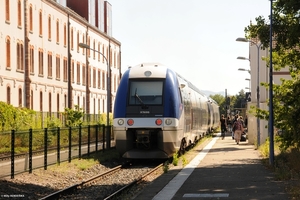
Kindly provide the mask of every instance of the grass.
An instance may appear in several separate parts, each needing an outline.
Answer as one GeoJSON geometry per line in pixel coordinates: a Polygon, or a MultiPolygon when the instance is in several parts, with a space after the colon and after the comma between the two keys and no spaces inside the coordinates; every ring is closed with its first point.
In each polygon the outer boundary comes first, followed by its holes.
{"type": "Polygon", "coordinates": [[[66,161],[67,162],[63,162],[58,165],[49,166],[49,169],[54,171],[58,171],[62,172],[67,171],[71,169],[82,171],[86,170],[94,166],[95,165],[109,161],[115,160],[120,158],[118,152],[114,149],[108,149],[110,150],[100,151],[92,154],[88,157],[89,156],[84,156],[80,159],[77,158],[72,160],[70,163],[66,161]]]}
{"type": "Polygon", "coordinates": [[[264,158],[264,164],[275,172],[275,179],[279,181],[284,181],[287,185],[286,189],[287,193],[291,196],[292,199],[300,199],[300,150],[295,147],[290,148],[285,151],[281,151],[279,147],[280,143],[275,138],[274,145],[274,166],[270,166],[268,161],[269,157],[269,141],[267,140],[264,144],[259,147],[259,150],[261,154],[264,158]]]}

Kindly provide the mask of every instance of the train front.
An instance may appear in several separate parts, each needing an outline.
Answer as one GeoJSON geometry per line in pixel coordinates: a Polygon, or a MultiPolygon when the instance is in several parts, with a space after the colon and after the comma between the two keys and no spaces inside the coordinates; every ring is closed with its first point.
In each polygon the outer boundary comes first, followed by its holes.
{"type": "Polygon", "coordinates": [[[125,72],[121,80],[117,93],[115,102],[113,126],[116,148],[122,157],[130,159],[163,159],[172,157],[173,153],[179,148],[180,144],[179,135],[184,131],[180,127],[179,119],[181,114],[181,103],[177,79],[175,73],[162,66],[151,64],[143,64],[131,68],[125,72]]]}

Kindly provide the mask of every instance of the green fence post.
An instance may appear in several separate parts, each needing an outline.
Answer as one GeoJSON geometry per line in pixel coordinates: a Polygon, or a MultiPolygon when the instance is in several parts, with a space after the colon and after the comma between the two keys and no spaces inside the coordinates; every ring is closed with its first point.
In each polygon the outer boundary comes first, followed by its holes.
{"type": "Polygon", "coordinates": [[[29,164],[29,173],[32,173],[32,157],[33,155],[32,152],[33,154],[32,149],[32,141],[33,137],[32,133],[32,129],[30,127],[29,132],[29,162],[28,160],[29,164]]]}
{"type": "Polygon", "coordinates": [[[95,131],[96,133],[95,132],[96,136],[95,134],[96,138],[95,149],[96,153],[98,150],[98,127],[100,126],[96,125],[95,129],[96,129],[95,131]]]}
{"type": "Polygon", "coordinates": [[[48,130],[46,127],[44,130],[44,170],[47,170],[47,150],[48,148],[47,149],[48,145],[48,141],[47,143],[48,137],[48,130]]]}
{"type": "Polygon", "coordinates": [[[60,127],[57,127],[57,162],[59,166],[60,164],[60,127]]]}
{"type": "Polygon", "coordinates": [[[15,153],[14,149],[15,143],[15,130],[12,130],[11,133],[11,179],[14,179],[14,161],[15,153]]]}
{"type": "Polygon", "coordinates": [[[90,153],[90,125],[88,125],[88,153],[87,151],[89,157],[90,153]]]}
{"type": "Polygon", "coordinates": [[[72,140],[71,142],[72,137],[71,136],[72,132],[72,128],[70,126],[69,129],[69,148],[68,157],[68,161],[71,162],[71,150],[72,140]]]}
{"type": "Polygon", "coordinates": [[[78,152],[79,156],[78,154],[79,159],[81,159],[81,150],[82,136],[82,127],[80,124],[79,129],[79,154],[78,152]]]}

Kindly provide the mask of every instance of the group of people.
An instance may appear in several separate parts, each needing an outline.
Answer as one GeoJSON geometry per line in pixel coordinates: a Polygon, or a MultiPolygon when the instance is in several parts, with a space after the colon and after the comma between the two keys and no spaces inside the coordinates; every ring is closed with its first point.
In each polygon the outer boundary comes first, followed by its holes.
{"type": "Polygon", "coordinates": [[[223,140],[225,136],[225,134],[227,131],[232,132],[232,139],[234,139],[237,144],[239,144],[242,134],[244,131],[244,127],[247,127],[247,115],[244,121],[243,118],[243,117],[236,114],[232,120],[229,116],[226,119],[222,113],[220,121],[221,131],[221,136],[223,140]]]}

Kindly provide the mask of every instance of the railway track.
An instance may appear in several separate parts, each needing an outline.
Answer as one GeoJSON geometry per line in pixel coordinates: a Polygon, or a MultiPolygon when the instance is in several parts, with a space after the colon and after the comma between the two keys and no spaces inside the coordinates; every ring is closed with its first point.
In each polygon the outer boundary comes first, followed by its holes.
{"type": "Polygon", "coordinates": [[[112,199],[122,199],[122,195],[124,194],[124,191],[128,191],[132,186],[136,185],[144,179],[162,167],[163,163],[156,166],[138,165],[130,165],[127,163],[124,165],[120,165],[110,170],[93,177],[80,183],[71,186],[53,193],[41,198],[41,200],[58,199],[105,199],[105,200],[112,199]]]}

